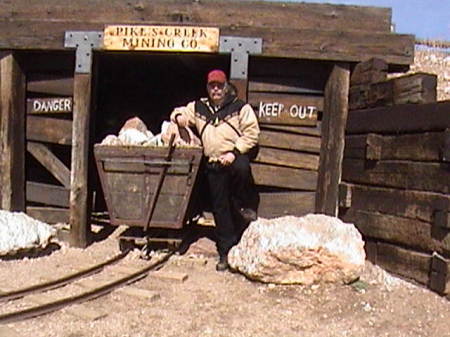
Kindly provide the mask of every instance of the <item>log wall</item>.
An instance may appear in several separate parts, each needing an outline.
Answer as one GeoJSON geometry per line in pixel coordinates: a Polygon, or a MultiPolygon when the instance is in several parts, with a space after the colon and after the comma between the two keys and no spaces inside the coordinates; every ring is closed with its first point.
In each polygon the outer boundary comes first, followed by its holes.
{"type": "Polygon", "coordinates": [[[387,80],[380,64],[380,60],[372,60],[358,66],[353,74],[350,100],[352,109],[349,113],[346,131],[342,181],[340,188],[340,217],[345,221],[354,223],[366,239],[366,249],[368,257],[388,270],[428,286],[439,293],[448,295],[450,291],[450,277],[447,269],[450,264],[450,164],[448,153],[450,130],[450,101],[436,102],[436,84],[434,76],[426,74],[418,74],[387,80]],[[361,96],[355,95],[362,85],[367,89],[361,96]],[[367,98],[378,96],[384,99],[372,100],[367,98]],[[366,83],[361,82],[362,77],[368,79],[366,83]],[[405,102],[417,102],[417,104],[405,104],[405,102]],[[380,87],[385,88],[380,95],[380,87]],[[359,66],[366,70],[360,72],[359,66]]]}

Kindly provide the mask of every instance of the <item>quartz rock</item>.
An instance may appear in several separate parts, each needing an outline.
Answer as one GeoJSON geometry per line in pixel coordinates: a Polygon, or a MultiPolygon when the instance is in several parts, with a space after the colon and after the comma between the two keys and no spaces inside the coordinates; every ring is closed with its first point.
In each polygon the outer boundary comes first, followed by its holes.
{"type": "Polygon", "coordinates": [[[249,278],[263,282],[281,284],[299,284],[308,285],[327,282],[347,284],[357,279],[364,269],[365,261],[364,243],[361,235],[353,224],[344,223],[340,219],[320,214],[309,214],[303,217],[286,216],[274,219],[259,219],[251,223],[244,233],[239,243],[231,249],[228,255],[228,260],[231,268],[244,274],[249,278]]]}

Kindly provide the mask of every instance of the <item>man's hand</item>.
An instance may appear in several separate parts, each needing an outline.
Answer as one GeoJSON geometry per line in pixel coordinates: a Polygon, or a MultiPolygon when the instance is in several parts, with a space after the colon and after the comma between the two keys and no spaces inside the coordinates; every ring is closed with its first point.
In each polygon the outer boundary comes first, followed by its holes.
{"type": "Polygon", "coordinates": [[[188,120],[186,116],[180,113],[175,116],[175,121],[178,126],[182,128],[184,128],[188,126],[188,120]]]}
{"type": "Polygon", "coordinates": [[[227,152],[219,157],[218,159],[221,164],[225,166],[229,166],[230,165],[234,162],[235,158],[235,154],[232,152],[227,152]]]}

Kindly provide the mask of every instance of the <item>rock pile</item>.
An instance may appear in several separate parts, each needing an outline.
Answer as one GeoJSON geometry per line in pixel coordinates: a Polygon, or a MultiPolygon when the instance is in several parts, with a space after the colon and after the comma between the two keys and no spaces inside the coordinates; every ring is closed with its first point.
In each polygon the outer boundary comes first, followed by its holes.
{"type": "Polygon", "coordinates": [[[337,218],[319,214],[310,214],[302,217],[287,216],[275,219],[259,219],[251,223],[244,233],[240,242],[230,250],[228,257],[231,267],[245,275],[249,278],[263,282],[281,284],[302,284],[307,285],[324,282],[349,283],[357,279],[363,271],[365,263],[364,243],[361,235],[353,224],[344,223],[337,218]]]}

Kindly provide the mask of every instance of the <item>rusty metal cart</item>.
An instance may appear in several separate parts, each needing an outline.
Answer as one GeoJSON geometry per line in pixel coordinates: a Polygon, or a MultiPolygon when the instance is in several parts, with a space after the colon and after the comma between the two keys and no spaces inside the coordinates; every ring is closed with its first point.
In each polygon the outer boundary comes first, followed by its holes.
{"type": "Polygon", "coordinates": [[[150,233],[152,229],[165,229],[173,231],[180,231],[193,212],[191,197],[197,178],[202,155],[202,149],[198,147],[176,147],[108,146],[99,144],[94,146],[94,155],[111,223],[115,225],[128,225],[132,234],[120,236],[120,243],[131,241],[139,244],[143,238],[147,241],[170,241],[168,237],[163,238],[153,237],[150,233]]]}

